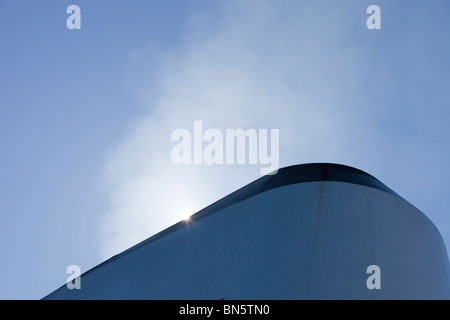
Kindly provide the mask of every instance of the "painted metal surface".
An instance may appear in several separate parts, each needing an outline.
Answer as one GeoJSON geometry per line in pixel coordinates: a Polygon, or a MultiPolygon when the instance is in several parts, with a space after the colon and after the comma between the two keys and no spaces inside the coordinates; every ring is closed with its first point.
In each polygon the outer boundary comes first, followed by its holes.
{"type": "Polygon", "coordinates": [[[44,299],[309,299],[450,299],[449,266],[445,246],[437,229],[425,215],[371,176],[348,167],[325,164],[316,164],[309,167],[308,172],[315,171],[310,179],[292,179],[296,174],[305,178],[298,166],[280,170],[282,175],[271,179],[289,179],[290,183],[276,182],[265,177],[251,184],[196,214],[189,224],[181,222],[81,275],[81,290],[70,290],[64,285],[44,299]],[[378,282],[380,289],[369,289],[367,268],[374,265],[379,267],[378,282]],[[369,183],[359,183],[358,177],[368,179],[369,183]]]}

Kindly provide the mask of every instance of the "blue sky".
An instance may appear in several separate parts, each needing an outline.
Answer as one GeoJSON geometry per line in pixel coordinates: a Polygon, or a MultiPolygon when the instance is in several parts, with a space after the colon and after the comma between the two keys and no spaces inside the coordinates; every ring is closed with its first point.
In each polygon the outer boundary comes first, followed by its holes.
{"type": "Polygon", "coordinates": [[[86,271],[116,253],[178,221],[184,212],[194,212],[259,177],[259,167],[250,165],[175,166],[170,160],[171,132],[179,127],[191,129],[195,120],[202,120],[206,128],[276,128],[280,130],[280,166],[310,162],[335,162],[357,167],[375,176],[425,213],[439,229],[446,243],[450,248],[450,221],[445,202],[449,199],[450,113],[450,25],[446,22],[450,4],[445,0],[417,1],[271,1],[267,0],[219,1],[24,1],[0,0],[0,161],[1,245],[0,299],[39,299],[66,282],[66,266],[76,264],[86,271]],[[368,30],[366,8],[373,4],[381,6],[382,30],[368,30]],[[66,9],[71,3],[81,7],[81,30],[68,30],[66,9]]]}

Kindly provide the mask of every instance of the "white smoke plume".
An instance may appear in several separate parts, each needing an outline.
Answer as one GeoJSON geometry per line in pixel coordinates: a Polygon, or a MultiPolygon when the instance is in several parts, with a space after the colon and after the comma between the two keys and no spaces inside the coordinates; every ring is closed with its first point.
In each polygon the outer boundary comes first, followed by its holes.
{"type": "Polygon", "coordinates": [[[228,1],[216,10],[214,22],[205,12],[193,15],[186,27],[186,31],[178,47],[168,53],[150,41],[129,55],[129,84],[138,100],[146,106],[148,112],[132,125],[129,131],[108,155],[104,173],[106,190],[110,199],[110,211],[105,214],[102,221],[102,253],[105,258],[117,253],[179,221],[188,213],[194,213],[231,192],[260,177],[258,165],[174,165],[171,160],[171,133],[178,128],[192,129],[194,120],[202,120],[204,128],[280,129],[280,166],[310,162],[333,162],[357,165],[363,158],[375,159],[377,154],[389,153],[389,144],[381,142],[383,135],[375,130],[372,123],[378,111],[363,93],[370,79],[369,57],[353,38],[366,27],[365,7],[355,8],[349,13],[347,7],[328,2],[272,1],[228,1]],[[384,146],[373,150],[368,145],[384,146]]]}

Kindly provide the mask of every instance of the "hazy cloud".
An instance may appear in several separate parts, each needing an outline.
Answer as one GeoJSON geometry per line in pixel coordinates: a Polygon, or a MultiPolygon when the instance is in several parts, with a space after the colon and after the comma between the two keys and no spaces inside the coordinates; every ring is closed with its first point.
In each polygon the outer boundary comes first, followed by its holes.
{"type": "MultiPolygon", "coordinates": [[[[328,2],[271,1],[227,1],[216,13],[217,20],[212,22],[200,12],[191,19],[182,43],[174,50],[167,52],[150,43],[130,54],[130,82],[136,96],[148,109],[148,114],[142,117],[109,155],[105,167],[106,188],[111,200],[111,209],[104,217],[102,227],[103,253],[105,257],[121,251],[180,220],[187,211],[193,213],[259,177],[259,165],[174,165],[170,158],[173,143],[170,139],[172,131],[178,128],[192,129],[194,120],[202,120],[205,128],[253,128],[280,129],[280,166],[309,162],[334,162],[356,165],[366,160],[370,168],[379,159],[385,159],[394,149],[383,131],[377,128],[384,114],[383,108],[367,95],[374,72],[367,47],[356,41],[365,31],[365,6],[342,6],[328,2]]],[[[378,83],[377,88],[383,90],[383,85],[378,83]]]]}

